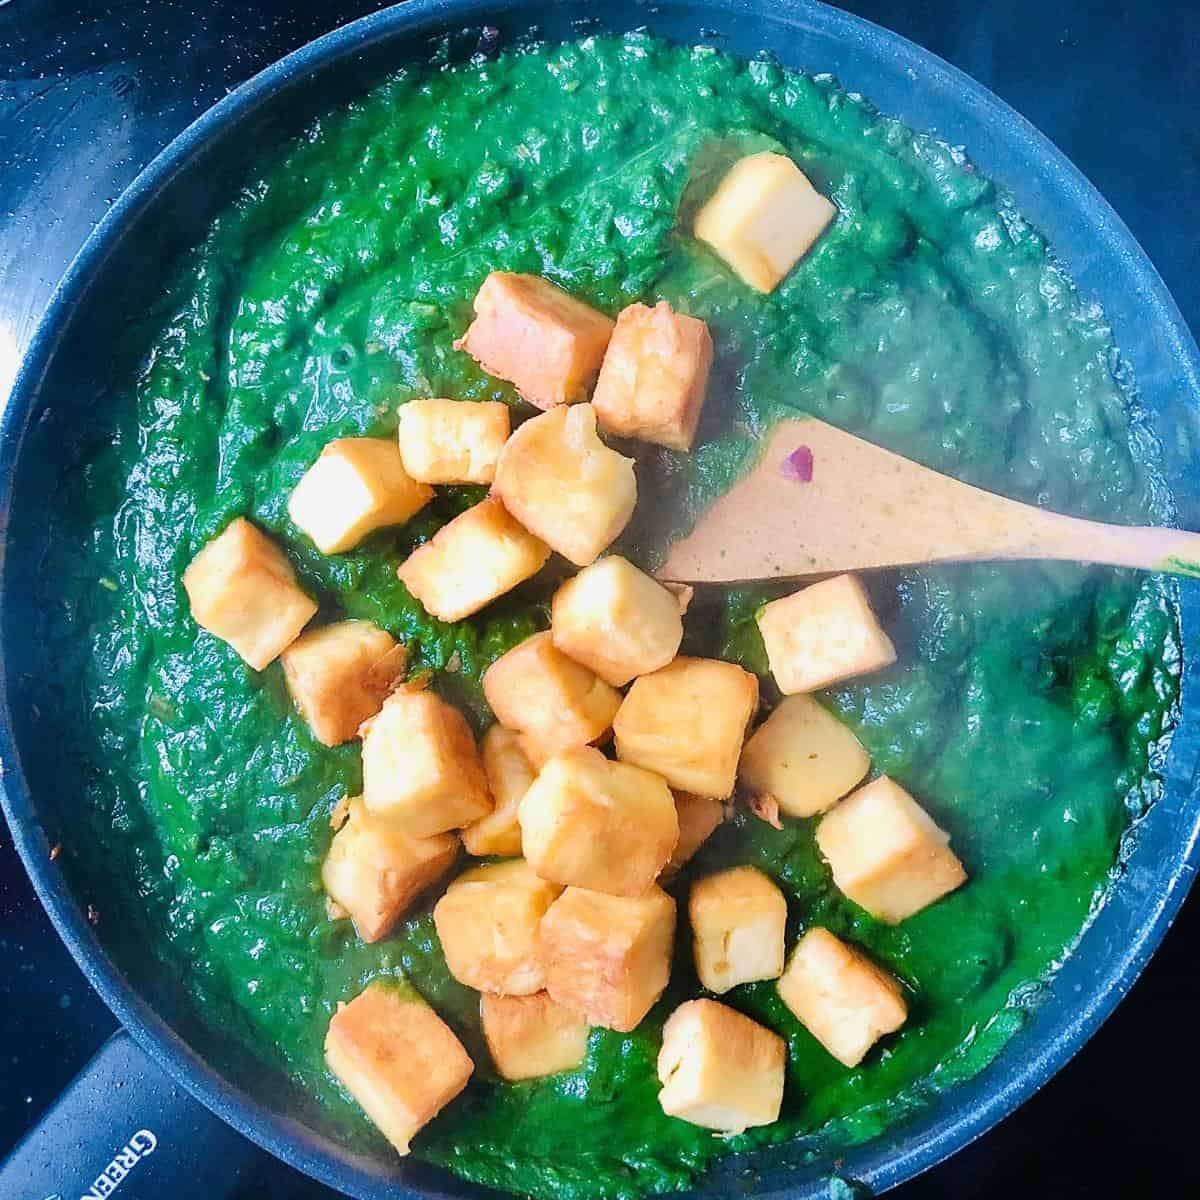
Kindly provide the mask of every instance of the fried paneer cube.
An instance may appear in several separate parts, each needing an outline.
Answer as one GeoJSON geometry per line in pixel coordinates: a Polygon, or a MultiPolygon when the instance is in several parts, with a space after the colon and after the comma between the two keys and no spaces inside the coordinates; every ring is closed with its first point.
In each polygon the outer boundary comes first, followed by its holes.
{"type": "Polygon", "coordinates": [[[485,774],[495,807],[491,813],[463,829],[462,836],[464,847],[473,856],[521,856],[522,844],[518,813],[520,802],[536,776],[536,771],[521,747],[519,735],[497,723],[490,727],[481,741],[480,750],[485,774]]]}
{"type": "Polygon", "coordinates": [[[488,275],[474,299],[474,320],[455,346],[471,355],[487,373],[511,382],[528,402],[544,410],[583,399],[596,378],[614,326],[611,319],[539,276],[495,271],[488,275]]]}
{"type": "Polygon", "coordinates": [[[521,801],[519,812],[523,848],[532,868],[544,879],[621,896],[640,896],[650,888],[667,863],[676,844],[679,830],[674,797],[662,778],[638,767],[612,761],[592,747],[582,747],[556,755],[547,762],[521,801]]]}
{"type": "Polygon", "coordinates": [[[458,839],[450,833],[416,839],[385,823],[372,818],[359,796],[349,801],[347,819],[334,836],[321,871],[322,883],[329,897],[348,914],[363,942],[373,943],[388,935],[406,914],[416,899],[449,870],[458,856],[458,839]]]}
{"type": "Polygon", "coordinates": [[[673,788],[715,798],[725,798],[732,795],[745,732],[758,704],[758,682],[756,676],[733,664],[711,659],[679,657],[666,667],[634,680],[613,721],[618,758],[661,774],[673,788]]]}
{"type": "Polygon", "coordinates": [[[378,714],[363,725],[362,765],[364,800],[368,811],[414,837],[425,837],[465,826],[491,812],[493,806],[474,737],[462,714],[433,692],[401,688],[387,699],[378,714]]]}
{"type": "Polygon", "coordinates": [[[679,839],[664,872],[665,876],[673,875],[694,856],[725,819],[725,804],[720,800],[691,793],[675,791],[677,817],[679,826],[679,839]]]}
{"type": "Polygon", "coordinates": [[[683,628],[678,597],[622,557],[613,555],[598,560],[561,585],[552,599],[552,636],[555,645],[568,656],[593,670],[601,679],[615,687],[622,687],[635,677],[660,669],[673,661],[682,640],[683,628]]]}
{"type": "Polygon", "coordinates": [[[491,401],[480,402],[437,398],[411,400],[399,408],[398,442],[404,468],[413,479],[428,484],[491,484],[499,454],[510,433],[510,413],[507,404],[491,401]]]}
{"type": "Polygon", "coordinates": [[[784,967],[787,903],[779,887],[761,871],[749,866],[737,866],[694,881],[689,894],[689,917],[693,932],[693,951],[697,975],[705,989],[721,995],[737,985],[780,977],[784,967]]]}
{"type": "Polygon", "coordinates": [[[703,405],[714,348],[705,321],[673,311],[668,303],[662,300],[652,308],[637,302],[620,312],[601,370],[592,400],[601,428],[619,436],[642,440],[685,452],[690,450],[703,405]]]}
{"type": "Polygon", "coordinates": [[[449,972],[463,985],[498,995],[527,996],[543,989],[546,977],[537,953],[537,930],[544,914],[563,889],[538,877],[524,860],[518,859],[472,868],[456,878],[432,910],[449,972]]]}
{"type": "Polygon", "coordinates": [[[634,511],[637,495],[633,461],[605,445],[596,432],[596,410],[588,403],[553,409],[522,424],[510,438],[501,453],[493,489],[516,519],[554,550],[581,568],[593,562],[624,529],[634,511]]]}
{"type": "Polygon", "coordinates": [[[566,656],[554,646],[551,633],[543,632],[526,639],[497,659],[483,675],[482,684],[485,697],[500,723],[518,733],[522,749],[536,768],[558,753],[594,742],[608,733],[621,702],[620,693],[597,677],[591,670],[566,656]]]}
{"type": "Polygon", "coordinates": [[[378,712],[384,700],[403,676],[406,663],[406,649],[386,632],[367,620],[342,620],[302,635],[280,657],[293,702],[319,742],[330,747],[355,739],[362,724],[378,712]]]}
{"type": "Polygon", "coordinates": [[[858,578],[847,574],[827,579],[765,605],[757,617],[774,680],[784,694],[810,692],[889,665],[896,661],[895,647],[878,622],[865,590],[858,578]]]}
{"type": "Polygon", "coordinates": [[[849,1067],[856,1067],[879,1038],[900,1028],[908,1017],[901,984],[862,953],[820,926],[808,930],[799,940],[777,987],[781,998],[796,1017],[833,1057],[849,1067]]]}
{"type": "Polygon", "coordinates": [[[581,1065],[586,1057],[589,1027],[585,1021],[553,1000],[545,991],[526,996],[500,996],[485,994],[481,997],[480,1013],[483,1032],[497,1071],[505,1080],[516,1081],[547,1076],[575,1069],[581,1065]]]}
{"type": "Polygon", "coordinates": [[[949,835],[941,829],[907,791],[885,775],[860,788],[824,816],[817,827],[816,841],[831,869],[835,883],[846,896],[883,922],[896,925],[965,883],[967,876],[961,863],[949,846],[949,835]]]}
{"type": "Polygon", "coordinates": [[[442,526],[432,539],[413,551],[397,570],[398,577],[431,616],[452,623],[467,618],[539,571],[550,556],[550,549],[513,518],[499,499],[491,495],[442,526]]]}
{"type": "Polygon", "coordinates": [[[329,442],[292,492],[288,505],[289,516],[296,527],[309,536],[322,554],[329,555],[349,551],[376,529],[405,523],[433,498],[434,489],[409,477],[396,444],[391,438],[347,437],[329,442]]]}
{"type": "Polygon", "coordinates": [[[786,697],[745,743],[738,772],[743,786],[753,792],[775,798],[782,813],[804,819],[828,810],[862,780],[870,768],[870,757],[852,731],[811,697],[799,694],[786,697]]]}
{"type": "Polygon", "coordinates": [[[263,670],[294,642],[319,607],[299,586],[293,568],[280,549],[254,525],[240,516],[201,549],[184,572],[182,583],[189,598],[192,617],[199,626],[231,646],[254,670],[263,670]]]}
{"type": "Polygon", "coordinates": [[[764,151],[741,159],[730,169],[696,217],[693,228],[696,237],[709,245],[749,286],[769,294],[807,252],[837,214],[837,208],[815,189],[799,167],[784,155],[764,151]]]}
{"type": "Polygon", "coordinates": [[[325,1062],[401,1156],[409,1153],[411,1139],[463,1090],[475,1066],[456,1035],[422,999],[399,986],[377,980],[369,984],[354,1000],[339,1006],[329,1025],[325,1041],[325,1062]]]}
{"type": "Polygon", "coordinates": [[[628,1033],[638,1026],[665,989],[669,979],[676,918],[675,901],[656,886],[638,898],[620,897],[569,886],[547,912],[539,929],[539,953],[546,971],[546,990],[555,1001],[593,1025],[628,1033]]]}
{"type": "Polygon", "coordinates": [[[658,1098],[665,1114],[725,1134],[739,1134],[750,1128],[771,1124],[779,1118],[785,1077],[786,1046],[782,1038],[748,1017],[719,1002],[707,999],[694,999],[677,1007],[665,1023],[657,1068],[662,1088],[658,1098]]]}

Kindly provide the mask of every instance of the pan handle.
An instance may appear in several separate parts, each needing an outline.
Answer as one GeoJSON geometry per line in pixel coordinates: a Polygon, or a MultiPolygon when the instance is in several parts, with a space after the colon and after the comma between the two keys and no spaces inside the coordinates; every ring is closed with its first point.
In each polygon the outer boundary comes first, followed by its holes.
{"type": "Polygon", "coordinates": [[[57,1101],[0,1166],[0,1197],[22,1200],[158,1200],[170,1196],[225,1200],[249,1176],[258,1150],[169,1078],[125,1031],[117,1032],[103,1045],[57,1101]]]}

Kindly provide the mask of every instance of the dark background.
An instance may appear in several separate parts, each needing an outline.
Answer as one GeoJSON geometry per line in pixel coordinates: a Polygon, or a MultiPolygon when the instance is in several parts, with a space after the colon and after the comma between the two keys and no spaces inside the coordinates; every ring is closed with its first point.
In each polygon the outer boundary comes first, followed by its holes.
{"type": "MultiPolygon", "coordinates": [[[[380,6],[371,0],[153,0],[101,3],[61,0],[0,0],[0,404],[53,286],[100,214],[157,150],[204,109],[249,75],[309,39],[380,6]]],[[[1084,0],[877,0],[842,5],[919,42],[982,81],[1049,135],[1087,174],[1127,222],[1164,277],[1194,332],[1200,325],[1200,0],[1143,0],[1138,5],[1084,0]]],[[[1189,1085],[1198,1075],[1200,899],[1193,897],[1151,965],[1120,1009],[1076,1060],[1017,1114],[955,1159],[893,1194],[900,1200],[990,1200],[1035,1194],[1044,1200],[1200,1195],[1200,1170],[1189,1085]]],[[[37,1118],[115,1025],[55,937],[0,823],[0,1155],[37,1118]]],[[[244,1196],[330,1200],[333,1194],[264,1157],[244,1196]]]]}

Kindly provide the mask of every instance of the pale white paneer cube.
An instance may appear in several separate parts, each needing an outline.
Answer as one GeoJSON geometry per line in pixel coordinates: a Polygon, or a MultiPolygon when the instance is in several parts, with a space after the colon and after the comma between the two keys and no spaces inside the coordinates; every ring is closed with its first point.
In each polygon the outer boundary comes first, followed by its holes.
{"type": "Polygon", "coordinates": [[[506,1080],[515,1081],[543,1077],[575,1069],[581,1065],[586,1057],[589,1026],[575,1014],[557,1003],[544,991],[529,996],[500,996],[485,994],[481,997],[480,1014],[483,1032],[498,1074],[506,1080]]]}
{"type": "Polygon", "coordinates": [[[863,585],[854,575],[838,575],[766,604],[757,617],[774,680],[785,695],[813,691],[887,666],[897,661],[894,645],[877,620],[863,585]]]}
{"type": "Polygon", "coordinates": [[[419,996],[398,984],[375,980],[348,1004],[341,1004],[329,1024],[324,1046],[327,1066],[401,1155],[409,1154],[411,1139],[465,1088],[475,1066],[456,1035],[419,996]]]}
{"type": "Polygon", "coordinates": [[[405,523],[434,497],[432,488],[411,478],[406,472],[396,443],[390,438],[349,437],[330,441],[294,489],[288,503],[288,515],[295,526],[310,537],[321,553],[328,555],[348,551],[377,529],[405,523]]]}
{"type": "Polygon", "coordinates": [[[563,889],[537,876],[526,861],[518,859],[471,868],[456,879],[434,907],[433,917],[449,971],[460,982],[479,991],[503,995],[526,996],[542,990],[546,977],[537,953],[536,934],[544,914],[563,889]]]}
{"type": "Polygon", "coordinates": [[[329,747],[357,738],[360,725],[378,712],[383,702],[403,676],[407,658],[405,648],[383,630],[366,620],[347,620],[330,624],[301,636],[280,657],[292,699],[318,741],[329,747]]]}
{"type": "Polygon", "coordinates": [[[450,869],[458,855],[458,839],[449,833],[416,839],[370,816],[360,796],[349,800],[347,818],[333,838],[321,872],[322,883],[329,898],[349,916],[363,942],[374,943],[392,931],[418,897],[450,869]]]}
{"type": "Polygon", "coordinates": [[[189,599],[192,618],[202,628],[230,645],[252,669],[263,670],[276,659],[300,634],[319,606],[299,586],[292,566],[279,548],[264,534],[244,518],[237,518],[219,535],[204,546],[185,570],[182,582],[189,599]]]}
{"type": "Polygon", "coordinates": [[[870,768],[870,757],[853,732],[809,695],[788,695],[746,742],[739,770],[742,785],[749,791],[776,799],[780,811],[788,816],[806,818],[828,810],[862,780],[870,768]]]}
{"type": "Polygon", "coordinates": [[[491,726],[482,739],[480,749],[485,774],[495,807],[491,813],[463,829],[462,836],[464,847],[474,857],[496,856],[521,856],[522,842],[518,814],[520,802],[536,776],[536,771],[521,747],[519,735],[497,723],[491,726]]]}
{"type": "Polygon", "coordinates": [[[596,411],[589,403],[557,408],[527,421],[511,436],[501,453],[493,489],[516,519],[554,550],[579,567],[592,563],[624,529],[634,511],[637,495],[633,461],[605,445],[596,432],[596,411]]]}
{"type": "Polygon", "coordinates": [[[720,995],[741,984],[778,978],[784,967],[787,903],[780,889],[767,875],[751,866],[734,867],[694,881],[689,894],[689,915],[693,932],[693,952],[697,975],[705,989],[720,995]]]}
{"type": "Polygon", "coordinates": [[[362,769],[364,802],[371,814],[418,838],[464,827],[492,811],[493,806],[474,738],[462,714],[432,692],[401,688],[386,700],[379,713],[362,726],[362,769]]]}
{"type": "Polygon", "coordinates": [[[902,1027],[908,1012],[899,982],[855,948],[823,928],[815,926],[800,938],[778,985],[779,995],[793,1014],[833,1057],[848,1067],[856,1067],[880,1038],[902,1027]]]}
{"type": "Polygon", "coordinates": [[[621,702],[621,694],[588,669],[557,650],[548,631],[529,637],[499,658],[482,676],[484,695],[500,723],[518,733],[523,751],[537,769],[557,753],[594,742],[608,733],[621,702]]]}
{"type": "Polygon", "coordinates": [[[732,794],[745,732],[758,704],[758,678],[734,664],[716,660],[680,657],[663,669],[638,678],[627,693],[613,721],[618,758],[661,774],[673,788],[716,798],[726,798],[732,794]]]}
{"type": "Polygon", "coordinates": [[[622,896],[644,895],[665,867],[676,844],[679,831],[675,800],[662,778],[638,767],[612,761],[592,747],[582,747],[555,755],[546,763],[520,803],[519,813],[523,847],[530,865],[543,879],[622,896]]]}
{"type": "Polygon", "coordinates": [[[777,1034],[722,1003],[707,999],[694,999],[677,1007],[664,1025],[656,1072],[662,1087],[658,1098],[665,1114],[729,1136],[772,1123],[779,1118],[785,1078],[786,1044],[777,1034]]]}
{"type": "Polygon", "coordinates": [[[513,383],[524,399],[542,409],[582,400],[596,378],[613,329],[612,320],[541,277],[496,271],[487,276],[474,300],[474,321],[454,346],[469,353],[487,373],[513,383]]]}
{"type": "Polygon", "coordinates": [[[764,151],[741,159],[728,171],[709,200],[697,215],[694,224],[695,237],[707,243],[748,285],[763,293],[770,293],[808,251],[838,213],[835,205],[815,189],[800,168],[784,155],[764,151]]]}
{"type": "Polygon", "coordinates": [[[712,340],[705,321],[674,312],[666,301],[661,301],[652,308],[637,302],[620,312],[592,399],[601,427],[618,436],[638,439],[686,452],[691,449],[705,396],[713,352],[712,340]]]}
{"type": "Polygon", "coordinates": [[[835,883],[846,896],[881,921],[896,925],[965,883],[967,875],[960,861],[949,846],[949,835],[941,829],[905,789],[885,775],[860,788],[823,817],[817,828],[816,841],[831,869],[835,883]]]}
{"type": "Polygon", "coordinates": [[[694,856],[708,839],[724,821],[726,816],[725,804],[721,800],[685,792],[675,791],[677,817],[680,831],[678,841],[664,872],[664,876],[673,875],[694,856]]]}
{"type": "Polygon", "coordinates": [[[511,516],[499,499],[493,496],[471,507],[441,528],[431,540],[416,549],[397,570],[397,575],[426,611],[440,620],[452,623],[466,618],[537,573],[549,558],[550,549],[511,516]]]}
{"type": "Polygon", "coordinates": [[[546,990],[555,1001],[591,1024],[628,1033],[638,1026],[668,986],[676,918],[675,901],[656,886],[638,898],[620,897],[569,886],[543,917],[538,936],[539,953],[546,972],[546,990]]]}
{"type": "Polygon", "coordinates": [[[398,441],[404,468],[413,479],[428,484],[491,484],[499,454],[510,433],[509,406],[499,402],[481,402],[436,398],[411,400],[399,408],[398,441]]]}
{"type": "Polygon", "coordinates": [[[683,628],[678,598],[623,557],[613,555],[598,560],[564,583],[553,596],[551,630],[554,644],[568,656],[593,670],[600,678],[615,687],[622,687],[636,676],[655,671],[673,661],[682,640],[683,628]]]}

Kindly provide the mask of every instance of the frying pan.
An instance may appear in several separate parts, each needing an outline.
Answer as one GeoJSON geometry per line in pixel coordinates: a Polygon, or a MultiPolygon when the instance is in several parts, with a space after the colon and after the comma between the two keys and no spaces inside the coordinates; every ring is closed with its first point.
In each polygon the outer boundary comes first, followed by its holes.
{"type": "MultiPolygon", "coordinates": [[[[24,362],[0,430],[0,761],[5,815],[38,894],[74,957],[124,1026],[0,1170],[0,1193],[6,1197],[144,1196],[225,1194],[246,1170],[248,1145],[233,1129],[303,1171],[356,1197],[471,1197],[485,1193],[423,1164],[352,1151],[328,1136],[278,1074],[254,1062],[232,1067],[220,1057],[219,1037],[172,1004],[170,985],[135,972],[113,931],[89,922],[84,888],[67,855],[51,857],[51,847],[71,834],[72,767],[55,732],[56,668],[38,639],[37,581],[46,546],[49,500],[96,427],[104,396],[97,391],[126,318],[154,303],[179,252],[199,239],[212,215],[231,198],[257,156],[403,63],[427,59],[434,40],[450,34],[452,54],[469,55],[483,25],[496,26],[504,43],[536,33],[551,40],[642,26],[682,43],[708,42],[748,58],[765,50],[790,67],[829,72],[911,126],[965,146],[981,169],[1011,190],[1024,214],[1047,235],[1085,294],[1102,302],[1156,429],[1181,524],[1200,527],[1194,398],[1200,394],[1200,354],[1162,282],[1126,228],[1085,179],[1021,117],[963,74],[898,36],[810,0],[627,0],[602,6],[567,0],[411,0],[322,37],[249,81],[185,131],[141,175],[98,226],[58,289],[24,362]]],[[[930,1098],[928,1107],[871,1142],[843,1152],[836,1171],[877,1193],[908,1179],[980,1135],[1045,1083],[1092,1034],[1132,984],[1181,905],[1199,858],[1200,806],[1193,802],[1200,736],[1197,672],[1185,661],[1181,718],[1163,769],[1164,794],[1135,824],[1120,848],[1119,882],[999,1058],[973,1080],[930,1098]]],[[[834,1165],[799,1142],[723,1162],[706,1180],[700,1193],[803,1200],[825,1194],[834,1165]]],[[[1200,615],[1200,588],[1184,584],[1180,596],[1185,646],[1192,642],[1200,615]]]]}

